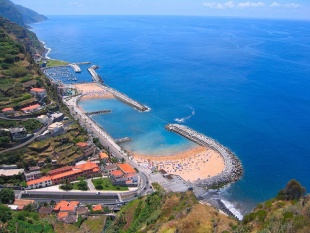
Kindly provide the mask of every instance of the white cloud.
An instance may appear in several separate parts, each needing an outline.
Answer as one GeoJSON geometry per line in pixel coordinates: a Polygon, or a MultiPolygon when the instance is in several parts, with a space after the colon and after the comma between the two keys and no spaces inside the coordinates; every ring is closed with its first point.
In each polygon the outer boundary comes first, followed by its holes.
{"type": "Polygon", "coordinates": [[[228,2],[221,4],[222,3],[208,2],[203,3],[203,6],[210,8],[222,9],[233,8],[234,8],[234,4],[233,1],[228,1],[228,2]]]}
{"type": "Polygon", "coordinates": [[[265,3],[261,2],[244,2],[237,4],[237,7],[240,8],[247,8],[254,7],[252,8],[261,7],[265,6],[265,3]]]}
{"type": "Polygon", "coordinates": [[[242,8],[240,9],[249,8],[268,7],[274,7],[293,8],[297,8],[301,7],[301,5],[293,3],[281,4],[274,2],[269,5],[267,5],[263,2],[252,2],[248,1],[246,2],[234,3],[233,1],[229,1],[225,3],[209,2],[204,2],[203,5],[204,7],[216,9],[223,9],[242,8]]]}
{"type": "Polygon", "coordinates": [[[277,7],[282,8],[280,7],[285,8],[298,8],[302,6],[299,4],[294,3],[280,4],[276,2],[272,2],[274,3],[270,4],[270,7],[277,7]]]}

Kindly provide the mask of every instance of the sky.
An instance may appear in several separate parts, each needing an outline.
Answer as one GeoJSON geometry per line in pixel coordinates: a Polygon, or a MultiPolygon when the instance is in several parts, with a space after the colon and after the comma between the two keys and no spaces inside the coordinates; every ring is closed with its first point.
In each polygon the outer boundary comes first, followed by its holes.
{"type": "Polygon", "coordinates": [[[252,1],[244,0],[236,0],[232,1],[228,0],[10,0],[17,4],[22,5],[36,11],[41,14],[47,15],[186,15],[209,16],[234,17],[274,18],[297,19],[303,19],[310,20],[310,0],[257,0],[252,1]]]}

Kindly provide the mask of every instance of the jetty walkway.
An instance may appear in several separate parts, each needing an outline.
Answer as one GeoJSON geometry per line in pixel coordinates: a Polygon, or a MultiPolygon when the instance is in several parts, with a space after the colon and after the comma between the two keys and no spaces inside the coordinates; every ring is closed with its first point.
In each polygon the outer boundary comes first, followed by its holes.
{"type": "Polygon", "coordinates": [[[100,68],[96,65],[95,65],[91,66],[91,67],[87,69],[91,75],[94,82],[101,84],[103,84],[103,80],[102,79],[97,73],[95,70],[95,69],[100,68]]]}
{"type": "Polygon", "coordinates": [[[149,111],[150,109],[146,106],[132,99],[126,95],[110,87],[104,86],[103,87],[103,88],[114,95],[115,97],[116,98],[125,103],[133,107],[142,112],[149,111]]]}
{"type": "Polygon", "coordinates": [[[110,113],[113,111],[109,110],[98,110],[100,111],[86,112],[85,115],[89,116],[93,115],[102,114],[110,113]]]}
{"type": "Polygon", "coordinates": [[[74,69],[75,73],[81,73],[81,69],[76,63],[72,63],[68,65],[74,69]]]}
{"type": "Polygon", "coordinates": [[[125,138],[115,139],[114,138],[115,143],[119,144],[122,143],[131,141],[131,138],[127,137],[123,137],[125,138]]]}
{"type": "Polygon", "coordinates": [[[169,124],[165,126],[167,130],[175,132],[204,147],[208,147],[217,151],[224,159],[225,167],[221,174],[213,177],[202,180],[195,181],[195,185],[202,187],[205,186],[208,188],[216,187],[220,187],[231,182],[235,182],[242,176],[243,172],[242,164],[238,158],[228,149],[213,139],[195,131],[194,130],[183,125],[175,124],[169,124]]]}

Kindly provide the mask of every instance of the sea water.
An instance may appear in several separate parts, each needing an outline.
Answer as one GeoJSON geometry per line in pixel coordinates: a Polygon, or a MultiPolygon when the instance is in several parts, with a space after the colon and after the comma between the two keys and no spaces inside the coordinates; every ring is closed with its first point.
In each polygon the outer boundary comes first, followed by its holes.
{"type": "Polygon", "coordinates": [[[310,122],[310,22],[306,21],[197,17],[157,16],[50,16],[48,21],[32,25],[35,33],[52,49],[49,55],[52,58],[74,62],[89,61],[101,67],[97,71],[108,85],[115,88],[151,108],[150,113],[140,113],[123,104],[113,100],[90,100],[81,102],[81,106],[88,111],[112,108],[111,114],[93,116],[114,138],[129,136],[133,138],[132,142],[126,144],[126,148],[149,154],[165,151],[169,153],[178,150],[182,144],[184,148],[192,147],[188,141],[165,131],[162,127],[167,123],[181,123],[217,140],[235,152],[242,162],[245,172],[241,180],[221,191],[222,197],[236,208],[247,212],[258,203],[273,197],[291,179],[296,178],[310,191],[309,169],[310,165],[310,122]]]}

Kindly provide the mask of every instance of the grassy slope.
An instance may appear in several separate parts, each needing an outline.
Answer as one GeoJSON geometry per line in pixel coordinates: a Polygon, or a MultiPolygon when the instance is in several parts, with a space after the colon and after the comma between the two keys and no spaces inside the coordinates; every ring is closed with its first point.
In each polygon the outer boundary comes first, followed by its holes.
{"type": "Polygon", "coordinates": [[[160,232],[164,233],[173,232],[223,232],[226,230],[232,230],[231,226],[236,225],[237,224],[236,220],[221,214],[212,207],[198,203],[192,192],[180,193],[174,193],[162,194],[157,192],[149,196],[134,201],[130,203],[122,209],[113,225],[108,230],[108,232],[160,232]]]}

